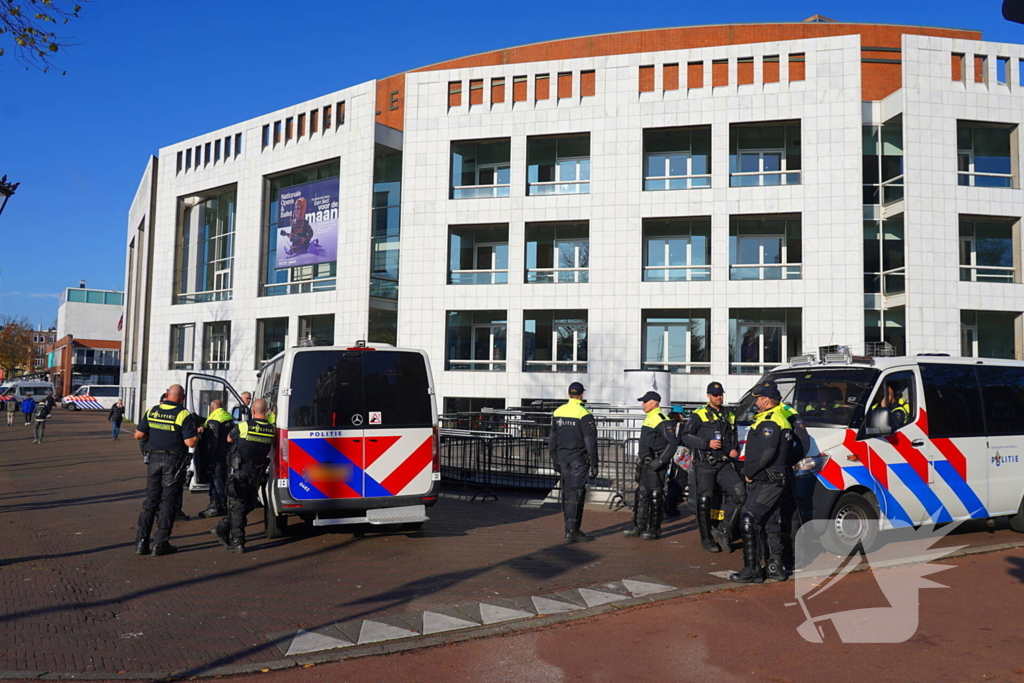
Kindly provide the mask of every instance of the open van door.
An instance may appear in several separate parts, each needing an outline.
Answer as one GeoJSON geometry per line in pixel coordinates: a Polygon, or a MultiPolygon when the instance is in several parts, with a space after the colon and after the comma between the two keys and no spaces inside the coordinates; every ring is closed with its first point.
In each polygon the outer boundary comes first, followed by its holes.
{"type": "MultiPolygon", "coordinates": [[[[197,428],[202,427],[211,412],[210,403],[215,400],[220,400],[225,410],[230,410],[233,405],[244,405],[238,392],[224,378],[198,373],[187,373],[185,387],[186,395],[184,407],[193,415],[197,428]]],[[[189,491],[194,492],[208,490],[211,480],[210,459],[204,448],[204,441],[201,437],[194,450],[190,470],[189,491]]]]}

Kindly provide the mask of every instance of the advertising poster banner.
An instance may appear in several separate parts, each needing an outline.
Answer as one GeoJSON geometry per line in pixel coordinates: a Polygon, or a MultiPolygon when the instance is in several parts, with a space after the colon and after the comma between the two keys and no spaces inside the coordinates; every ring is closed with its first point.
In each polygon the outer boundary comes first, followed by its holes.
{"type": "Polygon", "coordinates": [[[278,226],[276,260],[275,267],[279,269],[330,262],[337,260],[339,196],[340,192],[340,178],[330,178],[280,190],[278,198],[278,226]]]}

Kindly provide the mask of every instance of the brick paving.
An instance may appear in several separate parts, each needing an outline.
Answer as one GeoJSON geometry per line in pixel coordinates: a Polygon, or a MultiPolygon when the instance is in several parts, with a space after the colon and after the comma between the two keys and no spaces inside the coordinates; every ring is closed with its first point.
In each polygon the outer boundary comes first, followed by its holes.
{"type": "MultiPolygon", "coordinates": [[[[261,520],[250,525],[249,552],[241,556],[227,554],[209,533],[215,520],[196,520],[176,525],[172,540],[180,553],[160,559],[133,555],[134,525],[143,494],[144,468],[133,440],[112,441],[103,414],[57,412],[49,426],[45,444],[33,445],[30,427],[0,425],[0,666],[0,671],[148,674],[154,672],[196,673],[210,667],[280,660],[281,652],[264,634],[314,628],[339,621],[394,615],[459,603],[555,592],[643,574],[682,588],[721,583],[711,572],[739,567],[740,555],[712,555],[700,552],[690,517],[666,526],[666,540],[654,544],[620,537],[630,518],[627,512],[587,510],[584,527],[600,536],[598,542],[582,545],[562,545],[559,511],[525,507],[514,497],[501,495],[501,501],[471,502],[456,488],[446,492],[423,531],[409,534],[369,533],[363,537],[326,528],[275,541],[265,539],[261,520]]],[[[979,546],[1020,540],[1020,536],[1001,527],[991,531],[976,524],[955,539],[979,546]]],[[[186,495],[184,509],[194,517],[207,503],[205,495],[186,495]]]]}

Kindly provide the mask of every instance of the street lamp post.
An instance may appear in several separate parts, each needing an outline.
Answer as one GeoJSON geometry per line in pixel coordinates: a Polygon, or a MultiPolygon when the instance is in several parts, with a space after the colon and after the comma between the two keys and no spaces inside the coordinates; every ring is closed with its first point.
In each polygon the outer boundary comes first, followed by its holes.
{"type": "Polygon", "coordinates": [[[20,183],[9,183],[5,174],[0,180],[0,213],[1,215],[8,200],[16,191],[20,183]]]}

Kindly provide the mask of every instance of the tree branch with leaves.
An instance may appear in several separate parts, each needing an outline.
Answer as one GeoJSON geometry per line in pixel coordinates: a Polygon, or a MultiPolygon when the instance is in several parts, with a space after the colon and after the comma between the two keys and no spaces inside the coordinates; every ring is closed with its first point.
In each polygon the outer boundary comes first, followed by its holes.
{"type": "MultiPolygon", "coordinates": [[[[35,69],[46,72],[55,67],[53,58],[72,44],[69,36],[57,35],[58,27],[66,25],[73,19],[79,18],[83,0],[0,0],[0,40],[10,37],[14,44],[14,59],[28,70],[35,69]]],[[[6,56],[7,49],[0,45],[0,56],[6,56]]]]}
{"type": "Polygon", "coordinates": [[[17,369],[26,369],[30,367],[33,355],[31,324],[26,316],[18,317],[3,314],[0,318],[0,369],[4,369],[4,380],[10,379],[17,369]]]}

